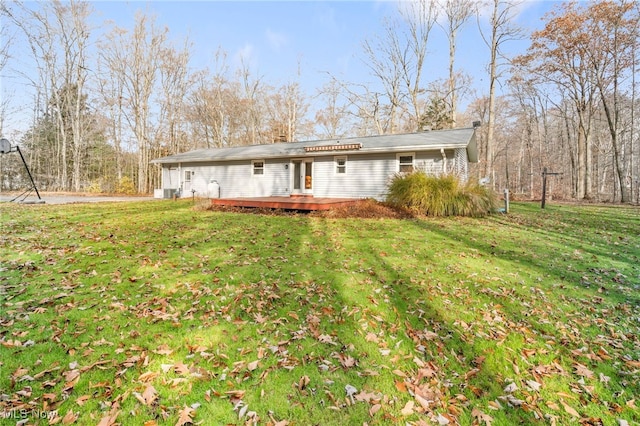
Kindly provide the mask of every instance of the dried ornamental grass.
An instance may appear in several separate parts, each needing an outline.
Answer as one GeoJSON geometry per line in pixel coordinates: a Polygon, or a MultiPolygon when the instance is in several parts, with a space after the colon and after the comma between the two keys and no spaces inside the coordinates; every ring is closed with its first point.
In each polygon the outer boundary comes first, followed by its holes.
{"type": "Polygon", "coordinates": [[[497,205],[497,198],[494,192],[489,188],[483,187],[474,181],[462,182],[455,175],[432,176],[420,171],[408,174],[399,174],[394,177],[389,187],[387,202],[396,207],[406,208],[425,215],[438,217],[443,216],[462,216],[481,217],[494,210],[497,205]]]}

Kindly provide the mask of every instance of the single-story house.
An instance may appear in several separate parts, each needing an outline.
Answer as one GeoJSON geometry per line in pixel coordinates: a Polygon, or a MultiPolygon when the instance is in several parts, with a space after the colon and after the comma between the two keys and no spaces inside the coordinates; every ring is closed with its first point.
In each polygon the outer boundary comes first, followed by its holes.
{"type": "Polygon", "coordinates": [[[374,198],[380,200],[385,198],[390,179],[397,173],[420,169],[432,174],[455,173],[465,179],[468,175],[468,162],[477,162],[477,148],[474,128],[459,129],[338,139],[201,149],[160,158],[152,161],[162,166],[162,188],[156,191],[155,196],[159,198],[171,198],[177,192],[183,196],[197,196],[215,198],[308,196],[330,198],[374,198]]]}

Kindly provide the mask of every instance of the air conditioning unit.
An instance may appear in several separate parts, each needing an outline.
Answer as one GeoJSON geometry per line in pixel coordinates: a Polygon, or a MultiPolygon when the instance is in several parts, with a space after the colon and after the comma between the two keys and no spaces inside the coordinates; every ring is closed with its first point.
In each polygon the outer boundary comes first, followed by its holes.
{"type": "Polygon", "coordinates": [[[177,191],[177,189],[173,189],[164,189],[163,192],[163,198],[166,199],[172,199],[176,193],[177,191]]]}

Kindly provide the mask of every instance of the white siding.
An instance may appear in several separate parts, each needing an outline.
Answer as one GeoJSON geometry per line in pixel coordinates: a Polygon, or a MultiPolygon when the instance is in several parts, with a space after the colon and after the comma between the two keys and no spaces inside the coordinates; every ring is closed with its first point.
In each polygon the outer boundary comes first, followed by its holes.
{"type": "Polygon", "coordinates": [[[172,165],[169,167],[163,167],[162,172],[163,172],[162,177],[163,189],[176,189],[180,187],[179,171],[177,165],[172,165]]]}
{"type": "MultiPolygon", "coordinates": [[[[220,198],[282,196],[291,195],[291,163],[289,158],[265,160],[264,175],[253,175],[252,160],[261,160],[259,157],[240,161],[205,163],[193,163],[171,164],[171,172],[167,164],[163,169],[163,188],[183,188],[182,182],[175,182],[178,177],[184,176],[184,171],[189,170],[193,172],[191,186],[196,192],[196,196],[208,197],[208,185],[212,179],[217,181],[220,186],[220,198]]],[[[331,154],[313,157],[313,196],[318,197],[349,198],[373,198],[384,201],[390,180],[398,171],[398,152],[374,154],[347,154],[346,173],[336,173],[335,156],[345,157],[345,154],[331,154]]],[[[440,150],[413,152],[415,168],[434,174],[441,174],[444,169],[444,160],[440,150]]],[[[455,172],[464,175],[467,170],[465,150],[445,150],[448,173],[455,172]]],[[[192,196],[189,191],[182,196],[192,196]]]]}
{"type": "Polygon", "coordinates": [[[334,156],[318,157],[314,159],[314,184],[313,195],[319,197],[372,198],[383,200],[386,196],[386,191],[389,180],[397,171],[397,160],[395,154],[366,154],[362,155],[347,155],[347,174],[336,174],[334,156]]]}
{"type": "MultiPolygon", "coordinates": [[[[276,196],[288,196],[289,176],[289,170],[284,167],[288,160],[266,160],[264,174],[254,176],[251,160],[222,163],[207,163],[181,164],[182,175],[187,170],[191,170],[193,174],[191,186],[196,192],[195,196],[208,197],[208,185],[211,180],[216,180],[220,187],[220,197],[224,198],[245,197],[276,196]]],[[[184,186],[170,186],[166,179],[163,183],[165,188],[182,187],[184,186]]],[[[183,194],[183,196],[191,196],[191,192],[183,194]]],[[[167,167],[162,172],[168,174],[167,167]]]]}

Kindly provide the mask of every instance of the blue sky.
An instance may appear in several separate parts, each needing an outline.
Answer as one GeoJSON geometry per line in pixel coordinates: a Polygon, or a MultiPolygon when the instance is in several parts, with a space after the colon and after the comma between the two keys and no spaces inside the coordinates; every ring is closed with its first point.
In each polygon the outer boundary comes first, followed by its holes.
{"type": "MultiPolygon", "coordinates": [[[[247,60],[255,72],[276,85],[295,78],[300,63],[301,78],[306,88],[319,88],[318,84],[328,72],[351,81],[363,82],[368,79],[366,67],[363,62],[362,47],[363,41],[381,32],[383,20],[396,15],[398,4],[393,1],[153,1],[93,2],[98,18],[113,20],[120,26],[131,27],[136,10],[143,10],[155,14],[158,23],[168,27],[173,39],[188,37],[192,42],[194,50],[193,67],[200,68],[211,64],[216,48],[221,47],[228,53],[231,65],[238,65],[241,56],[247,60]]],[[[488,58],[488,50],[479,37],[477,21],[473,17],[462,30],[458,44],[459,51],[457,61],[460,68],[466,69],[476,77],[481,77],[488,58]]],[[[436,26],[431,35],[430,57],[432,64],[430,72],[438,76],[445,76],[448,58],[448,44],[442,29],[436,26]]],[[[529,0],[522,3],[517,23],[526,28],[538,28],[542,16],[555,2],[529,0]]],[[[513,49],[525,49],[527,44],[514,43],[513,49]]]]}
{"type": "MultiPolygon", "coordinates": [[[[267,84],[275,86],[298,80],[306,94],[311,95],[328,80],[327,72],[343,81],[372,85],[374,81],[363,61],[363,41],[381,33],[383,20],[397,15],[398,2],[388,1],[125,1],[101,1],[91,2],[95,10],[94,25],[100,25],[109,20],[121,27],[131,28],[137,10],[156,15],[156,24],[168,27],[170,39],[179,44],[187,36],[193,47],[192,69],[213,68],[215,52],[221,47],[228,55],[228,66],[235,68],[243,57],[255,76],[261,76],[267,84]]],[[[459,34],[456,66],[473,77],[473,86],[479,93],[486,93],[488,50],[480,38],[477,20],[473,17],[459,34]]],[[[432,30],[427,67],[424,82],[446,77],[448,62],[448,45],[443,30],[437,26],[432,30]]],[[[25,119],[16,119],[21,108],[28,112],[32,111],[32,105],[26,105],[33,96],[28,94],[28,87],[11,78],[11,99],[23,102],[22,106],[13,105],[5,123],[5,134],[16,133],[25,119]]],[[[520,5],[517,23],[528,32],[541,26],[541,17],[556,3],[551,1],[526,0],[520,5]]],[[[512,53],[523,53],[529,43],[524,40],[508,46],[512,53]]],[[[3,72],[3,92],[7,87],[6,73],[11,73],[11,62],[3,72]]],[[[13,48],[13,52],[24,52],[25,48],[17,43],[13,48]]],[[[23,54],[21,63],[13,66],[28,66],[23,54]]],[[[483,17],[480,24],[487,24],[483,17]]]]}
{"type": "Polygon", "coordinates": [[[389,1],[380,2],[364,1],[284,1],[280,2],[264,1],[156,1],[152,2],[95,2],[94,7],[104,17],[125,26],[131,26],[136,10],[148,11],[156,15],[157,23],[168,26],[172,38],[177,39],[189,38],[193,44],[194,54],[192,65],[196,68],[212,66],[214,53],[219,46],[229,54],[228,62],[233,67],[239,65],[241,56],[247,61],[255,72],[274,84],[283,83],[295,78],[300,67],[302,78],[305,82],[322,81],[324,73],[351,74],[363,65],[357,56],[361,51],[362,40],[376,32],[385,16],[390,16],[396,8],[396,3],[389,1]]]}

